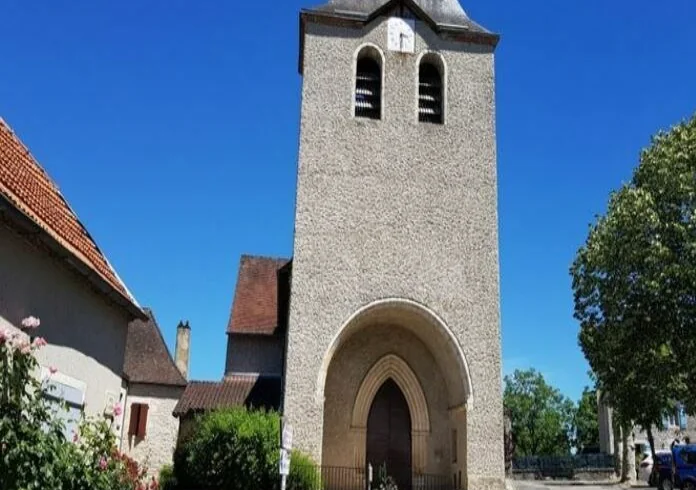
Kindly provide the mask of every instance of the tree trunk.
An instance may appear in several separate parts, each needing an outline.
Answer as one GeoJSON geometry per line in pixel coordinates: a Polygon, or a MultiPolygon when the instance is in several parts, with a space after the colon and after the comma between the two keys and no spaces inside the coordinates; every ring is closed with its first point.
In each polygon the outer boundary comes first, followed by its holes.
{"type": "Polygon", "coordinates": [[[635,452],[635,446],[634,446],[631,434],[631,426],[628,424],[622,424],[621,432],[622,442],[622,465],[621,482],[630,482],[632,483],[636,481],[635,452]]]}
{"type": "Polygon", "coordinates": [[[657,462],[656,455],[654,436],[652,430],[652,426],[647,424],[646,429],[647,435],[649,444],[650,444],[651,453],[653,462],[657,462]]]}

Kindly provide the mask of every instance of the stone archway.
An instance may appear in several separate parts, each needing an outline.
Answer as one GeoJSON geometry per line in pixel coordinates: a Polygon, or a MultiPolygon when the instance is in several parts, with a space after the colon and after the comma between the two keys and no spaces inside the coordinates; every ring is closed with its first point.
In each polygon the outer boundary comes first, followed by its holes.
{"type": "Polygon", "coordinates": [[[369,371],[363,380],[355,400],[351,420],[351,429],[357,434],[358,440],[356,450],[356,465],[361,466],[365,465],[368,418],[373,401],[378,391],[386,381],[391,379],[399,388],[403,394],[409,409],[411,421],[411,451],[413,472],[417,474],[424,472],[426,460],[426,438],[430,432],[430,420],[425,396],[422,388],[415,374],[404,360],[392,353],[381,358],[369,371]]]}

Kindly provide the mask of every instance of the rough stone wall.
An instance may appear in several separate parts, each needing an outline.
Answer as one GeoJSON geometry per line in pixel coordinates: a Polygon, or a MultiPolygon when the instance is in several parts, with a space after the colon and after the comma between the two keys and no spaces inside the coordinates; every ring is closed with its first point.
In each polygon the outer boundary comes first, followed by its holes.
{"type": "Polygon", "coordinates": [[[292,288],[284,397],[284,414],[294,426],[296,444],[321,459],[324,400],[317,399],[317,378],[324,355],[338,330],[359,308],[384,297],[410,298],[434,310],[453,331],[469,362],[473,387],[473,401],[467,412],[467,472],[469,488],[504,487],[503,426],[500,355],[496,159],[494,107],[494,58],[491,48],[440,40],[422,21],[417,23],[416,56],[386,51],[386,19],[380,18],[360,31],[307,23],[304,47],[304,70],[292,288]],[[355,53],[367,41],[385,51],[383,117],[380,121],[355,119],[352,112],[355,53]],[[417,121],[417,55],[429,49],[441,52],[447,66],[446,125],[423,124],[417,121]]]}
{"type": "Polygon", "coordinates": [[[179,387],[139,384],[129,386],[125,410],[122,450],[141,463],[146,465],[150,474],[156,475],[163,465],[171,464],[179,429],[179,421],[171,414],[185,388],[179,387]],[[144,438],[129,435],[128,425],[130,420],[131,408],[134,403],[148,404],[148,411],[146,433],[144,438]]]}
{"type": "Polygon", "coordinates": [[[228,334],[228,341],[226,359],[226,374],[237,373],[255,373],[271,375],[282,375],[284,337],[277,335],[272,336],[228,334]]]}
{"type": "MultiPolygon", "coordinates": [[[[85,384],[85,411],[87,415],[103,414],[106,404],[107,391],[118,397],[125,386],[121,377],[124,359],[127,330],[129,319],[125,311],[108,303],[81,278],[43,250],[24,240],[12,230],[0,225],[0,329],[17,330],[21,325],[21,319],[31,315],[40,318],[41,326],[31,334],[46,338],[48,345],[39,351],[38,358],[41,365],[47,368],[53,366],[62,374],[85,384]]],[[[115,430],[120,434],[121,419],[116,421],[115,430]]]]}

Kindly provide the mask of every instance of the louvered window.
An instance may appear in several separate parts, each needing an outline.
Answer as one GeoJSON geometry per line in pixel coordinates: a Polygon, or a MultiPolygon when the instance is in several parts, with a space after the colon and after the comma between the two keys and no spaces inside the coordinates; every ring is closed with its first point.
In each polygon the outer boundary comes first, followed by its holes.
{"type": "Polygon", "coordinates": [[[361,54],[357,62],[355,93],[355,116],[373,119],[380,119],[381,115],[381,68],[379,63],[371,57],[361,54]]]}
{"type": "Polygon", "coordinates": [[[419,73],[419,81],[418,104],[419,121],[440,124],[443,122],[443,89],[442,78],[437,67],[431,63],[427,62],[423,62],[420,66],[419,73]]]}

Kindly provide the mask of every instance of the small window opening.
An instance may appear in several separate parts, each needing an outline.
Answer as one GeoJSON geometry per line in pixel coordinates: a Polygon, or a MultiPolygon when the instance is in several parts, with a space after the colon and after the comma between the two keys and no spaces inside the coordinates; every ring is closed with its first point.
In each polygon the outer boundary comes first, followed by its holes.
{"type": "Polygon", "coordinates": [[[458,430],[454,429],[451,432],[451,443],[452,459],[452,463],[456,463],[457,461],[457,455],[458,451],[457,442],[457,431],[458,430]]]}
{"type": "Polygon", "coordinates": [[[148,404],[134,403],[131,406],[129,429],[128,433],[130,436],[134,436],[138,438],[144,438],[146,434],[148,410],[149,408],[148,404]]]}
{"type": "Polygon", "coordinates": [[[436,66],[429,62],[424,62],[420,64],[419,75],[419,82],[418,103],[419,121],[440,124],[443,122],[443,88],[442,79],[440,72],[436,66]]]}
{"type": "Polygon", "coordinates": [[[355,116],[373,119],[380,119],[381,115],[381,68],[379,63],[371,57],[361,53],[357,63],[355,94],[355,116]]]}

